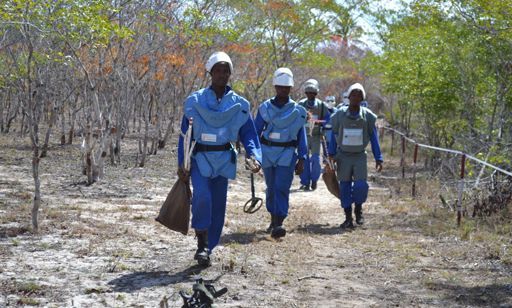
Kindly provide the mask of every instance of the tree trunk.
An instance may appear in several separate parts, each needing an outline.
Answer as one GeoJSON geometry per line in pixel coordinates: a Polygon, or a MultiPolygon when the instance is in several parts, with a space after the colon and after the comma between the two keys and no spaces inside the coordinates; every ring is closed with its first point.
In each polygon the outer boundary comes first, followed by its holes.
{"type": "Polygon", "coordinates": [[[148,114],[147,112],[144,116],[145,129],[143,141],[143,144],[140,163],[139,162],[139,167],[144,167],[145,163],[146,156],[147,150],[148,139],[149,131],[149,123],[148,114]]]}
{"type": "MultiPolygon", "coordinates": [[[[124,133],[123,124],[124,120],[120,119],[122,120],[118,120],[118,126],[116,127],[115,134],[115,141],[111,143],[113,144],[112,150],[113,160],[114,158],[116,164],[120,164],[121,162],[120,156],[121,148],[121,142],[120,142],[124,133]]],[[[125,122],[127,123],[130,121],[128,120],[125,122]]]]}
{"type": "MultiPolygon", "coordinates": [[[[170,120],[167,126],[166,131],[163,138],[159,143],[159,148],[162,149],[164,148],[170,136],[174,134],[175,130],[174,131],[175,126],[174,125],[176,121],[177,117],[178,110],[176,102],[172,102],[172,108],[170,120]]],[[[181,126],[181,119],[179,122],[181,126]]]]}
{"type": "Polygon", "coordinates": [[[66,141],[66,137],[65,122],[65,115],[64,108],[63,106],[62,111],[60,114],[61,130],[61,134],[60,143],[61,145],[65,145],[66,141]]]}
{"type": "Polygon", "coordinates": [[[92,154],[92,137],[91,126],[92,125],[88,124],[86,130],[86,135],[82,145],[83,154],[84,164],[84,172],[87,177],[87,181],[88,185],[90,185],[94,183],[93,174],[93,163],[94,157],[92,154]]]}
{"type": "Polygon", "coordinates": [[[74,127],[76,118],[76,114],[73,110],[73,112],[71,112],[70,122],[70,126],[68,138],[68,144],[72,145],[74,134],[74,127]]]}
{"type": "Polygon", "coordinates": [[[497,103],[500,104],[500,108],[498,120],[498,134],[497,139],[498,143],[503,141],[504,130],[504,126],[507,114],[506,90],[506,85],[502,82],[501,81],[498,85],[498,90],[499,94],[497,98],[497,103]]]}
{"type": "Polygon", "coordinates": [[[162,140],[162,120],[163,108],[159,99],[155,99],[156,103],[156,109],[155,116],[156,120],[155,127],[155,134],[153,135],[152,148],[152,152],[151,150],[152,155],[156,155],[159,148],[160,140],[162,140]]]}
{"type": "Polygon", "coordinates": [[[110,161],[112,165],[116,166],[115,157],[115,151],[114,140],[113,136],[116,136],[116,140],[117,138],[117,129],[118,128],[115,127],[111,128],[110,133],[109,150],[110,161]]]}
{"type": "Polygon", "coordinates": [[[94,180],[97,181],[104,177],[104,170],[105,160],[107,156],[107,147],[112,143],[113,129],[108,128],[104,131],[99,131],[98,136],[99,140],[97,140],[99,147],[96,153],[94,169],[94,180]]]}
{"type": "Polygon", "coordinates": [[[47,156],[47,153],[49,142],[50,137],[53,126],[57,116],[55,103],[53,103],[50,117],[49,122],[48,128],[45,136],[45,140],[41,150],[40,158],[43,158],[47,156]]]}
{"type": "MultiPolygon", "coordinates": [[[[4,107],[5,101],[3,97],[0,97],[0,132],[4,133],[4,107]]],[[[8,117],[8,114],[7,115],[8,117]]]]}
{"type": "Polygon", "coordinates": [[[24,108],[22,108],[22,115],[20,131],[20,138],[24,138],[25,122],[26,117],[24,108]]]}
{"type": "Polygon", "coordinates": [[[177,108],[173,107],[173,110],[172,115],[166,129],[166,131],[163,137],[159,142],[159,149],[163,149],[165,146],[167,142],[167,141],[172,134],[174,134],[174,127],[176,116],[175,109],[177,108]]]}
{"type": "MultiPolygon", "coordinates": [[[[39,127],[38,125],[40,118],[37,113],[39,109],[37,108],[37,102],[36,102],[32,92],[32,77],[31,79],[32,69],[33,47],[30,40],[28,46],[27,69],[27,77],[26,84],[27,84],[25,96],[27,108],[23,108],[27,111],[26,117],[24,111],[24,117],[28,122],[28,126],[33,149],[32,166],[32,173],[34,181],[34,192],[33,205],[31,213],[33,232],[38,233],[38,213],[41,202],[40,182],[39,175],[39,127]]],[[[21,132],[23,135],[23,124],[22,126],[21,132]]]]}
{"type": "Polygon", "coordinates": [[[39,154],[39,148],[36,146],[33,147],[32,171],[34,182],[35,187],[34,194],[33,205],[31,213],[32,219],[32,224],[34,232],[37,233],[38,231],[38,212],[40,207],[41,199],[40,185],[39,170],[39,161],[40,163],[39,154]]]}
{"type": "Polygon", "coordinates": [[[16,118],[18,114],[19,110],[20,107],[16,106],[13,108],[16,108],[12,112],[11,109],[12,104],[9,100],[7,116],[8,114],[9,118],[7,119],[7,123],[4,129],[4,133],[8,133],[12,124],[12,123],[16,118]],[[13,113],[12,116],[11,114],[10,116],[11,112],[13,113]]]}
{"type": "MultiPolygon", "coordinates": [[[[142,154],[142,139],[141,135],[142,121],[143,113],[139,111],[138,121],[137,128],[136,133],[137,131],[138,143],[138,153],[141,154],[142,154]]],[[[134,127],[135,129],[135,126],[134,127]]]]}

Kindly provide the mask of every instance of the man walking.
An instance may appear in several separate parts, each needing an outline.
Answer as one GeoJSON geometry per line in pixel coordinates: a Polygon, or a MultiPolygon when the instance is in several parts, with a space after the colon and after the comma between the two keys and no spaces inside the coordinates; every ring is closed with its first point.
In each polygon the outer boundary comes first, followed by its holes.
{"type": "Polygon", "coordinates": [[[274,97],[263,102],[259,107],[255,122],[257,131],[262,145],[262,167],[264,172],[266,187],[266,207],[271,216],[271,223],[267,230],[274,239],[286,236],[286,230],[283,226],[284,219],[288,216],[290,188],[293,180],[294,173],[301,174],[303,170],[304,160],[307,154],[306,134],[304,128],[306,120],[306,110],[291,99],[289,95],[294,84],[292,72],[287,68],[279,68],[274,72],[273,83],[276,93],[274,97]]]}
{"type": "Polygon", "coordinates": [[[362,213],[362,204],[366,201],[369,187],[367,181],[367,164],[366,147],[370,142],[378,173],[382,170],[383,158],[381,154],[377,130],[375,124],[377,117],[371,110],[365,107],[361,107],[361,103],[366,97],[365,90],[361,84],[355,83],[348,90],[349,106],[343,106],[333,116],[330,121],[332,125],[333,134],[329,146],[329,158],[337,163],[337,177],[340,182],[340,194],[341,204],[345,213],[345,220],[340,227],[344,229],[354,227],[352,215],[352,203],[354,203],[354,209],[357,224],[361,225],[365,222],[362,213]]]}
{"type": "Polygon", "coordinates": [[[317,80],[313,79],[310,79],[305,82],[304,90],[307,97],[301,100],[299,104],[305,108],[308,113],[307,126],[308,127],[307,138],[308,148],[309,152],[305,162],[304,171],[300,177],[301,189],[307,191],[316,189],[318,180],[321,172],[320,157],[321,139],[323,135],[323,130],[329,119],[331,114],[327,105],[319,99],[316,98],[319,91],[319,85],[317,80]]]}
{"type": "Polygon", "coordinates": [[[179,139],[178,152],[179,176],[187,178],[191,176],[193,189],[192,202],[192,226],[195,230],[197,238],[197,248],[194,258],[199,265],[206,266],[210,265],[210,255],[213,249],[219,242],[225,219],[228,179],[234,179],[236,174],[237,152],[233,143],[240,139],[244,145],[247,155],[252,158],[254,167],[251,171],[256,173],[260,170],[261,154],[261,148],[250,112],[250,105],[248,101],[233,91],[228,85],[230,77],[233,72],[233,65],[229,56],[223,52],[216,52],[211,55],[206,64],[206,68],[211,77],[211,86],[192,93],[187,99],[184,106],[184,115],[181,127],[182,134],[179,139]],[[191,160],[191,166],[190,175],[183,170],[183,137],[189,126],[189,121],[192,121],[193,133],[192,138],[195,143],[191,160]]]}

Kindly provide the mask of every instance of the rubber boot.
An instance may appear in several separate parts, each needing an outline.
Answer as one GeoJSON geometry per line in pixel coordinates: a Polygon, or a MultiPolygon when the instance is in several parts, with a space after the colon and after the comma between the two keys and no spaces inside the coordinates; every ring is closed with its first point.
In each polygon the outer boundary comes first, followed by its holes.
{"type": "Polygon", "coordinates": [[[355,204],[354,212],[355,212],[356,223],[359,225],[363,225],[364,223],[364,219],[362,213],[362,204],[355,204]]]}
{"type": "Polygon", "coordinates": [[[273,228],[271,233],[271,237],[276,239],[279,238],[284,237],[286,234],[286,230],[282,225],[285,218],[286,217],[280,216],[275,216],[275,223],[274,228],[273,228]]]}
{"type": "Polygon", "coordinates": [[[266,230],[266,233],[270,234],[272,231],[274,227],[274,224],[277,219],[276,217],[275,219],[275,215],[271,214],[271,221],[269,226],[266,230]]]}
{"type": "Polygon", "coordinates": [[[352,216],[352,208],[350,207],[348,208],[344,208],[345,216],[345,220],[340,226],[340,228],[345,229],[354,228],[352,216]]]}
{"type": "Polygon", "coordinates": [[[201,231],[196,230],[197,243],[197,247],[198,247],[194,256],[194,259],[197,260],[198,264],[202,266],[208,266],[211,264],[210,261],[208,245],[208,232],[207,230],[201,231]]]}
{"type": "Polygon", "coordinates": [[[316,190],[317,186],[317,182],[316,181],[312,181],[311,188],[311,190],[316,190]]]}

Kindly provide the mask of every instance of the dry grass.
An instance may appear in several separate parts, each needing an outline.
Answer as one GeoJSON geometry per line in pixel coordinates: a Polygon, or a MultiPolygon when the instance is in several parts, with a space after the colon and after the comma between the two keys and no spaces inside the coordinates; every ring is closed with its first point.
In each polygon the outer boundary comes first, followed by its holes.
{"type": "MultiPolygon", "coordinates": [[[[264,232],[270,219],[264,207],[253,215],[243,213],[242,206],[250,196],[249,176],[241,169],[238,179],[230,182],[226,223],[220,247],[212,254],[213,266],[202,271],[195,268],[192,258],[195,248],[195,238],[170,232],[154,222],[154,216],[175,179],[170,163],[175,161],[174,153],[163,151],[151,157],[145,169],[133,168],[133,161],[126,160],[120,167],[108,167],[106,179],[91,186],[80,184],[84,179],[75,173],[77,149],[72,147],[53,148],[42,164],[44,179],[40,234],[35,236],[22,229],[30,220],[30,198],[26,195],[32,184],[29,177],[5,166],[26,167],[30,160],[17,160],[10,155],[27,155],[29,150],[2,152],[7,164],[0,167],[0,173],[9,172],[8,180],[2,180],[10,189],[9,197],[0,200],[0,257],[10,264],[0,269],[0,293],[18,295],[19,305],[47,303],[5,285],[14,269],[22,274],[26,283],[36,280],[42,297],[58,306],[64,306],[72,300],[87,299],[81,306],[157,306],[164,294],[178,304],[177,292],[181,289],[189,289],[195,273],[210,279],[218,279],[216,286],[228,286],[229,292],[220,303],[228,306],[259,307],[434,306],[442,305],[451,307],[512,305],[512,300],[506,291],[512,286],[511,225],[505,218],[510,212],[479,219],[463,217],[461,226],[457,227],[455,213],[448,207],[444,207],[439,198],[443,184],[418,173],[417,198],[411,198],[411,180],[401,180],[397,158],[387,159],[383,174],[372,174],[370,197],[364,208],[367,224],[345,233],[337,227],[343,220],[343,212],[338,201],[328,194],[322,183],[314,193],[292,192],[289,217],[284,221],[289,234],[284,239],[276,241],[264,232]],[[59,291],[62,298],[51,300],[46,284],[59,291]],[[31,259],[39,262],[31,265],[31,259]]],[[[256,176],[256,193],[264,198],[262,177],[256,176]]],[[[137,147],[131,138],[123,149],[128,154],[137,147]]],[[[0,135],[0,143],[10,142],[0,135]]]]}

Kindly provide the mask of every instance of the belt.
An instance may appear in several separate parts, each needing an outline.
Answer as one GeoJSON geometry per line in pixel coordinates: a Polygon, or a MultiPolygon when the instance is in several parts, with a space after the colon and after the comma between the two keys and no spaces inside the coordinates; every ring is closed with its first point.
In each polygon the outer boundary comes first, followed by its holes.
{"type": "Polygon", "coordinates": [[[263,137],[262,137],[260,141],[263,144],[268,146],[285,147],[296,147],[297,145],[297,141],[295,140],[290,141],[286,142],[277,142],[268,140],[263,137]]]}
{"type": "Polygon", "coordinates": [[[227,143],[222,145],[208,145],[197,143],[196,143],[193,150],[194,153],[200,152],[219,151],[227,151],[232,149],[232,145],[231,143],[227,143]]]}

